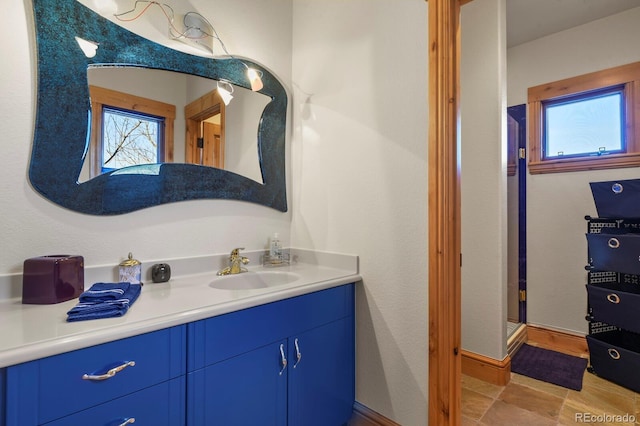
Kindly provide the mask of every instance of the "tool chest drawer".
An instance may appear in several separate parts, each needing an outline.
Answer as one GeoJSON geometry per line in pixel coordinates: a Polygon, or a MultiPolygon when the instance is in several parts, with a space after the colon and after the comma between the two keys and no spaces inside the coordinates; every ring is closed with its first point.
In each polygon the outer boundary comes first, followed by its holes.
{"type": "Polygon", "coordinates": [[[589,269],[597,271],[608,271],[632,274],[640,274],[640,219],[611,219],[593,218],[586,216],[585,218],[588,222],[587,232],[586,236],[588,245],[588,255],[589,269]]]}
{"type": "Polygon", "coordinates": [[[602,218],[640,218],[640,179],[632,179],[626,180],[595,182],[590,183],[592,195],[595,203],[598,216],[602,218]]]}
{"type": "Polygon", "coordinates": [[[598,376],[612,381],[640,393],[640,335],[622,330],[614,330],[601,333],[586,335],[590,356],[590,370],[598,376]]]}
{"type": "Polygon", "coordinates": [[[608,324],[630,331],[640,333],[640,286],[637,282],[639,277],[635,275],[612,273],[613,276],[611,280],[607,282],[590,283],[586,285],[588,295],[589,315],[588,320],[593,321],[602,322],[608,324]]]}

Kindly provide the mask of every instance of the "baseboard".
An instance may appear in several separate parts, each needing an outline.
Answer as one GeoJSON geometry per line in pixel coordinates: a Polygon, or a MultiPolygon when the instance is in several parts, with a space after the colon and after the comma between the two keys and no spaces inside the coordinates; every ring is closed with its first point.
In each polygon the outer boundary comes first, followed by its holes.
{"type": "Polygon", "coordinates": [[[527,326],[526,324],[520,324],[516,331],[508,338],[507,343],[507,353],[510,358],[513,358],[518,349],[522,346],[522,344],[526,343],[528,339],[527,326]]]}
{"type": "Polygon", "coordinates": [[[461,355],[462,373],[469,376],[500,386],[504,386],[509,383],[511,370],[511,359],[508,355],[504,360],[499,360],[491,358],[468,351],[462,350],[461,355]]]}
{"type": "Polygon", "coordinates": [[[399,424],[372,410],[357,401],[354,404],[354,410],[352,418],[348,424],[350,426],[400,426],[399,424]]]}
{"type": "Polygon", "coordinates": [[[528,341],[534,343],[538,346],[580,357],[588,357],[589,353],[586,338],[583,336],[555,330],[539,326],[528,324],[527,331],[528,341]]]}

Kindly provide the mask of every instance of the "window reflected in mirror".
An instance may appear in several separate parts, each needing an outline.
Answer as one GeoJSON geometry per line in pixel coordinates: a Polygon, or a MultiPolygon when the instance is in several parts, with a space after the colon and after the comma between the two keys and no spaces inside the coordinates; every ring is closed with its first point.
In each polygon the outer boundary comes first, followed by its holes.
{"type": "Polygon", "coordinates": [[[227,170],[263,183],[257,144],[257,134],[262,112],[271,99],[263,94],[235,86],[230,104],[225,105],[217,89],[216,81],[180,73],[135,67],[91,66],[88,70],[91,104],[91,131],[88,151],[80,178],[81,182],[112,170],[135,165],[173,162],[195,164],[227,170]]]}

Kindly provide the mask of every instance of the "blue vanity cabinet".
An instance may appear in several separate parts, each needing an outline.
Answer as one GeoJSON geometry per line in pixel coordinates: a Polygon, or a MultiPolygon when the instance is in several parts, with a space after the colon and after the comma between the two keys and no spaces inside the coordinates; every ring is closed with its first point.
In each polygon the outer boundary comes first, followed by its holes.
{"type": "Polygon", "coordinates": [[[5,426],[6,413],[5,415],[6,409],[6,369],[0,367],[0,426],[5,426]]]}
{"type": "Polygon", "coordinates": [[[290,355],[288,382],[289,402],[288,425],[320,426],[345,424],[353,412],[355,371],[354,362],[354,334],[353,315],[307,331],[289,339],[290,355]]]}
{"type": "Polygon", "coordinates": [[[286,353],[286,342],[276,342],[189,373],[187,377],[187,425],[223,425],[227,426],[240,425],[287,425],[287,369],[283,365],[279,353],[282,345],[282,353],[286,353]]]}
{"type": "Polygon", "coordinates": [[[187,426],[201,426],[214,424],[237,425],[339,426],[347,423],[351,415],[354,401],[354,287],[350,284],[247,309],[189,324],[187,364],[187,426]]]}
{"type": "Polygon", "coordinates": [[[125,424],[135,417],[152,419],[168,416],[175,421],[149,424],[184,425],[184,405],[186,362],[186,326],[177,326],[16,365],[6,368],[6,426],[28,426],[45,424],[64,425],[90,424],[99,425],[125,424]],[[92,419],[88,424],[82,419],[92,419]]]}

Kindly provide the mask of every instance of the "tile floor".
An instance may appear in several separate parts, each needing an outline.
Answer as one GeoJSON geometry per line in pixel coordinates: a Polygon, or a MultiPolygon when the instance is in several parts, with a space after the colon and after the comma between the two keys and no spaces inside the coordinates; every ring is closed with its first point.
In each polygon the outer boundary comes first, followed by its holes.
{"type": "Polygon", "coordinates": [[[640,394],[617,385],[585,371],[582,390],[578,392],[513,373],[508,386],[498,386],[463,375],[462,386],[462,425],[503,426],[533,426],[586,424],[609,425],[640,425],[640,394]]]}

